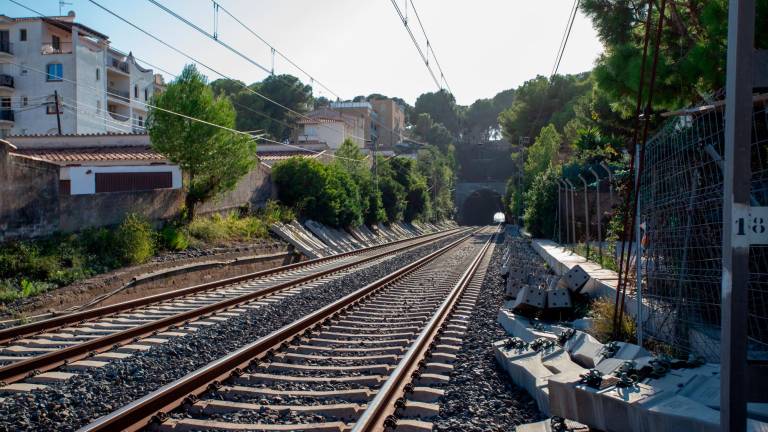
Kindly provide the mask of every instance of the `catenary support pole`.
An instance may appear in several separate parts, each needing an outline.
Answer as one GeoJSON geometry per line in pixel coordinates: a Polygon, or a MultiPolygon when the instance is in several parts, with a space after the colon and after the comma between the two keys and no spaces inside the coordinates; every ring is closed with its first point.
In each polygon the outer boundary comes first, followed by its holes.
{"type": "Polygon", "coordinates": [[[722,281],[721,306],[722,310],[721,329],[721,430],[726,431],[744,431],[747,426],[747,391],[749,383],[747,377],[747,333],[749,262],[749,236],[735,228],[735,224],[748,217],[751,180],[751,156],[750,149],[752,125],[752,75],[754,48],[755,14],[755,0],[729,0],[726,90],[723,210],[722,281]]]}
{"type": "Polygon", "coordinates": [[[570,188],[571,211],[572,211],[571,217],[572,233],[572,238],[573,242],[571,245],[571,250],[573,251],[577,241],[576,228],[576,220],[575,213],[576,215],[575,202],[575,192],[576,188],[569,179],[564,180],[570,188]]]}

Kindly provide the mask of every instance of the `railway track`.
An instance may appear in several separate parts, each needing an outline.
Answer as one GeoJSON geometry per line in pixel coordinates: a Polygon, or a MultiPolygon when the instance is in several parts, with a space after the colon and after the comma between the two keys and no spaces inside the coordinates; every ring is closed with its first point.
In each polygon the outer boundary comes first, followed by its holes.
{"type": "Polygon", "coordinates": [[[435,404],[442,393],[440,389],[447,381],[481,283],[490,255],[489,251],[495,228],[486,229],[462,237],[426,256],[183,377],[84,427],[80,431],[138,430],[149,426],[152,430],[299,430],[316,431],[379,430],[390,429],[420,431],[433,429],[427,419],[440,408],[435,404]]]}
{"type": "Polygon", "coordinates": [[[0,330],[0,380],[5,391],[23,391],[42,386],[49,382],[67,379],[79,369],[100,367],[111,361],[150,349],[152,345],[164,343],[170,338],[184,336],[204,326],[229,319],[246,309],[275,302],[306,289],[383,261],[395,255],[467,231],[455,229],[367,248],[330,257],[302,262],[254,273],[62,316],[21,326],[0,330]],[[67,366],[69,372],[50,372],[63,365],[67,366]],[[26,379],[30,384],[16,383],[26,379]]]}

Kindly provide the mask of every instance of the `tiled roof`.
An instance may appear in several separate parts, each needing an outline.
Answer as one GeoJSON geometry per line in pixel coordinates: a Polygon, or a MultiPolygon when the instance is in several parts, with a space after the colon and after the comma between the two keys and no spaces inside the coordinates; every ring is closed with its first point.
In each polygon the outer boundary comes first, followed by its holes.
{"type": "Polygon", "coordinates": [[[149,147],[139,146],[114,147],[67,148],[17,149],[13,153],[61,165],[88,162],[131,161],[160,162],[166,162],[167,160],[164,156],[156,152],[149,147]]]}
{"type": "Polygon", "coordinates": [[[273,165],[278,162],[289,159],[289,158],[298,156],[303,157],[308,157],[315,158],[321,155],[324,152],[314,152],[297,150],[295,151],[265,152],[258,152],[257,154],[261,162],[271,167],[273,165]]]}

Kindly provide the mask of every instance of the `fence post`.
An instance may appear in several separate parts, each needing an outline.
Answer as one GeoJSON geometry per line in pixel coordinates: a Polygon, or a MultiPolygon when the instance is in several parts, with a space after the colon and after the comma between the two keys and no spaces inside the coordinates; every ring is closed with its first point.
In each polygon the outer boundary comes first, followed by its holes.
{"type": "Polygon", "coordinates": [[[570,230],[568,220],[568,189],[567,185],[560,179],[558,179],[558,185],[563,187],[565,194],[565,215],[564,222],[566,230],[566,238],[564,244],[563,242],[563,247],[569,243],[570,239],[570,230]]]}
{"type": "Polygon", "coordinates": [[[572,239],[573,241],[571,249],[574,250],[577,240],[576,232],[575,211],[575,191],[576,189],[572,183],[569,179],[565,179],[566,184],[570,187],[571,195],[571,211],[572,239]]]}
{"type": "Polygon", "coordinates": [[[597,230],[597,236],[599,257],[601,268],[603,261],[602,243],[601,220],[602,216],[600,204],[600,179],[598,175],[594,169],[590,166],[589,170],[595,178],[596,182],[596,208],[597,230]]]}
{"type": "Polygon", "coordinates": [[[561,224],[562,219],[561,210],[561,192],[562,186],[558,180],[557,188],[558,187],[557,211],[556,216],[557,214],[557,237],[558,243],[562,243],[562,235],[561,231],[562,231],[561,227],[562,223],[561,224]]]}
{"type": "Polygon", "coordinates": [[[586,259],[589,260],[590,254],[590,223],[588,203],[588,185],[585,178],[580,173],[578,176],[582,182],[584,186],[584,200],[585,222],[585,233],[586,255],[586,259]]]}
{"type": "Polygon", "coordinates": [[[721,333],[721,429],[725,431],[736,431],[747,430],[747,404],[750,388],[757,385],[748,378],[749,370],[747,345],[749,261],[750,242],[747,236],[734,229],[735,222],[748,218],[750,202],[751,176],[751,152],[753,68],[755,21],[755,0],[729,0],[729,9],[726,86],[725,131],[725,149],[724,160],[721,306],[722,310],[721,333]]]}
{"type": "Polygon", "coordinates": [[[600,163],[601,167],[606,170],[609,180],[609,199],[611,208],[612,208],[614,203],[613,198],[613,175],[609,167],[605,161],[604,161],[600,163]]]}

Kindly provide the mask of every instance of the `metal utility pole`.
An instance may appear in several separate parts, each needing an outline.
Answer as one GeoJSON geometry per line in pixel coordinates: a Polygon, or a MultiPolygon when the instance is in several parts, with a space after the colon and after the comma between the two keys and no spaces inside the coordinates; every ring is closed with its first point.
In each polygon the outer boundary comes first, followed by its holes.
{"type": "Polygon", "coordinates": [[[557,203],[558,201],[557,214],[557,228],[558,226],[557,237],[558,243],[562,243],[562,226],[561,203],[561,197],[562,185],[558,179],[558,198],[557,203]]]}
{"type": "Polygon", "coordinates": [[[590,224],[588,202],[588,185],[584,177],[580,173],[578,176],[582,182],[584,186],[584,200],[585,222],[585,233],[586,255],[586,259],[589,260],[590,252],[590,224]]]}
{"type": "Polygon", "coordinates": [[[59,98],[57,90],[55,90],[54,93],[55,104],[56,114],[58,133],[58,135],[62,135],[61,121],[60,116],[60,107],[59,98]]]}
{"type": "Polygon", "coordinates": [[[722,289],[721,298],[722,317],[721,322],[721,429],[725,431],[744,431],[747,426],[747,402],[754,393],[750,387],[757,387],[749,378],[751,374],[747,359],[747,327],[750,237],[753,233],[759,233],[750,216],[750,206],[751,172],[751,152],[753,69],[755,18],[755,0],[729,0],[729,9],[726,88],[724,180],[723,199],[722,289]]]}
{"type": "Polygon", "coordinates": [[[596,171],[590,166],[589,170],[595,178],[596,182],[596,208],[597,230],[598,251],[599,255],[600,265],[602,266],[603,257],[602,248],[602,232],[601,221],[602,215],[600,205],[600,179],[596,171]]]}

